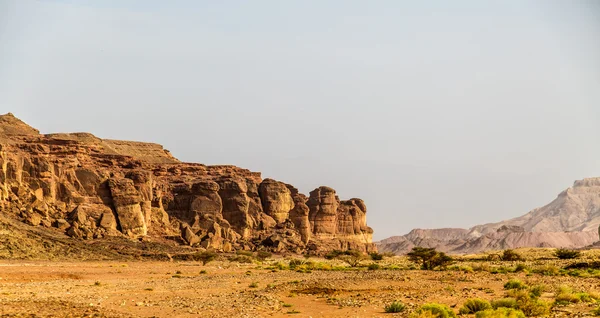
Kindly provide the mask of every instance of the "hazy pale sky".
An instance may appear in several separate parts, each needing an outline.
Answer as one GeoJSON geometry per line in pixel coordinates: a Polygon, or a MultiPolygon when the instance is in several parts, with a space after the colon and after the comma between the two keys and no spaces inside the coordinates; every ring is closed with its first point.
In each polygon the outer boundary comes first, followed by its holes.
{"type": "Polygon", "coordinates": [[[368,223],[375,229],[375,239],[404,234],[413,228],[464,227],[511,218],[549,202],[576,179],[600,175],[600,1],[511,0],[507,1],[303,1],[25,0],[0,0],[0,113],[11,112],[44,133],[84,131],[106,138],[160,142],[181,160],[209,164],[234,164],[295,185],[305,193],[322,184],[335,188],[342,199],[361,197],[368,203],[368,223]]]}

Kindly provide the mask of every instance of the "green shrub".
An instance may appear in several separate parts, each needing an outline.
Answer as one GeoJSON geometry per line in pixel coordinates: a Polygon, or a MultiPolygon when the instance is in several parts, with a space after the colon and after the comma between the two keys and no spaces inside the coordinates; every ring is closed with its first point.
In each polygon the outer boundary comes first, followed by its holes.
{"type": "Polygon", "coordinates": [[[324,255],[325,258],[329,260],[331,260],[343,254],[344,252],[337,250],[333,250],[324,255]]]}
{"type": "Polygon", "coordinates": [[[254,255],[255,254],[251,251],[241,250],[236,251],[236,254],[242,256],[253,257],[254,255]]]}
{"type": "Polygon", "coordinates": [[[572,303],[576,303],[580,302],[580,299],[573,293],[573,289],[571,287],[564,285],[562,285],[556,290],[555,295],[555,305],[566,305],[572,303]]]}
{"type": "Polygon", "coordinates": [[[519,304],[519,308],[527,317],[534,316],[545,316],[549,314],[551,306],[548,302],[538,299],[533,300],[529,298],[529,301],[525,302],[519,304]]]}
{"type": "Polygon", "coordinates": [[[514,271],[515,272],[522,272],[529,271],[528,267],[524,264],[522,263],[518,263],[515,268],[514,271]]]}
{"type": "Polygon", "coordinates": [[[432,317],[443,318],[447,318],[456,317],[456,314],[449,308],[446,305],[434,303],[430,303],[422,306],[414,313],[418,316],[421,315],[432,317]]]}
{"type": "Polygon", "coordinates": [[[566,305],[570,303],[589,302],[595,302],[600,296],[594,293],[591,294],[586,292],[579,292],[575,293],[572,288],[568,286],[562,285],[557,290],[555,296],[555,305],[566,305]]]}
{"type": "Polygon", "coordinates": [[[591,314],[595,316],[600,316],[600,307],[599,307],[595,308],[595,309],[591,311],[591,314]]]}
{"type": "Polygon", "coordinates": [[[414,247],[411,252],[407,253],[407,255],[411,261],[421,264],[421,268],[425,270],[432,270],[438,267],[445,267],[452,262],[452,258],[444,253],[443,252],[439,252],[432,248],[414,247]]]}
{"type": "Polygon", "coordinates": [[[233,262],[244,263],[252,263],[253,261],[253,259],[251,257],[243,255],[236,255],[238,256],[231,257],[230,256],[229,261],[233,262]]]}
{"type": "Polygon", "coordinates": [[[497,309],[490,309],[483,311],[477,312],[475,316],[477,318],[524,318],[526,317],[524,313],[522,311],[511,308],[499,308],[497,309]]]}
{"type": "Polygon", "coordinates": [[[256,256],[259,260],[263,261],[267,259],[272,257],[272,253],[267,251],[258,251],[256,256]]]}
{"type": "Polygon", "coordinates": [[[377,270],[381,269],[381,266],[379,264],[373,263],[371,264],[369,264],[368,269],[369,270],[377,270]]]}
{"type": "Polygon", "coordinates": [[[384,309],[386,313],[398,313],[403,311],[407,308],[406,307],[403,303],[398,301],[395,301],[390,304],[385,306],[384,309]]]}
{"type": "Polygon", "coordinates": [[[466,265],[454,265],[450,267],[447,269],[457,271],[461,271],[465,273],[471,273],[475,270],[470,266],[466,265]]]}
{"type": "Polygon", "coordinates": [[[544,285],[535,285],[537,286],[532,286],[530,289],[530,296],[535,298],[539,298],[542,294],[546,288],[545,287],[544,285]]]}
{"type": "Polygon", "coordinates": [[[504,289],[508,290],[513,289],[526,289],[529,287],[519,280],[515,279],[511,279],[504,285],[504,289]]]}
{"type": "Polygon", "coordinates": [[[553,265],[546,265],[544,266],[539,268],[535,270],[534,271],[534,272],[539,273],[545,276],[556,276],[560,274],[560,272],[559,268],[553,265]]]}
{"type": "Polygon", "coordinates": [[[378,261],[383,260],[384,256],[385,255],[375,252],[373,252],[369,254],[370,258],[374,261],[378,261]]]}
{"type": "Polygon", "coordinates": [[[469,299],[464,303],[462,308],[459,311],[460,314],[472,314],[492,308],[490,304],[487,300],[479,299],[469,299]]]}
{"type": "Polygon", "coordinates": [[[555,256],[560,259],[574,259],[580,257],[581,253],[580,251],[574,250],[565,249],[559,248],[554,253],[555,256]]]}
{"type": "Polygon", "coordinates": [[[207,274],[207,271],[206,270],[202,270],[198,273],[203,274],[207,274]]]}
{"type": "Polygon", "coordinates": [[[258,286],[258,282],[253,282],[248,286],[251,288],[257,288],[258,286]]]}
{"type": "Polygon", "coordinates": [[[516,299],[514,298],[505,298],[501,299],[491,301],[491,305],[494,309],[503,308],[511,308],[515,309],[518,308],[518,304],[516,299]]]}
{"type": "Polygon", "coordinates": [[[501,256],[501,260],[506,261],[521,261],[523,260],[522,256],[513,250],[511,249],[506,249],[508,250],[504,250],[501,256]]]}
{"type": "Polygon", "coordinates": [[[356,250],[348,250],[343,253],[343,254],[338,256],[337,259],[341,260],[347,263],[349,266],[354,267],[358,267],[363,259],[365,259],[365,255],[361,252],[356,250]]]}
{"type": "Polygon", "coordinates": [[[515,299],[519,309],[527,316],[544,316],[548,314],[550,309],[550,303],[546,302],[534,297],[532,297],[529,291],[522,289],[510,289],[507,293],[508,296],[515,299]]]}
{"type": "Polygon", "coordinates": [[[361,252],[356,250],[347,250],[345,251],[333,250],[324,255],[325,258],[329,260],[333,259],[337,259],[341,260],[345,262],[352,267],[356,267],[360,265],[361,260],[365,259],[365,255],[361,252]]]}
{"type": "Polygon", "coordinates": [[[310,261],[305,260],[301,259],[291,259],[289,263],[289,268],[292,270],[294,270],[298,268],[299,267],[303,266],[307,268],[312,268],[312,266],[310,265],[314,264],[310,261]]]}

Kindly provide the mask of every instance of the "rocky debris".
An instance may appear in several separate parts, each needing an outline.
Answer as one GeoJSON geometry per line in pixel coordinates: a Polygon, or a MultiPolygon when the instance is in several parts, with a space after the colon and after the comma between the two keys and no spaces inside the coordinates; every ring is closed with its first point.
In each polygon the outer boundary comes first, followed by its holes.
{"type": "Polygon", "coordinates": [[[126,237],[137,240],[147,237],[179,237],[178,241],[188,245],[220,250],[255,249],[262,246],[274,251],[307,252],[319,253],[334,249],[373,250],[372,231],[366,224],[366,206],[359,198],[341,202],[332,188],[318,187],[308,198],[292,186],[272,179],[262,179],[259,173],[233,166],[211,166],[180,162],[159,145],[139,142],[104,140],[88,133],[63,133],[43,135],[11,114],[0,116],[0,206],[3,214],[11,215],[32,226],[53,228],[73,238],[90,240],[111,237],[126,237]]]}
{"type": "Polygon", "coordinates": [[[579,248],[591,245],[598,241],[598,231],[600,224],[600,178],[588,178],[581,180],[575,181],[573,187],[561,192],[555,200],[543,207],[535,209],[520,217],[500,222],[474,226],[469,229],[435,229],[425,230],[417,229],[404,236],[389,238],[376,243],[381,251],[403,254],[409,251],[413,246],[433,247],[441,251],[455,253],[474,253],[491,250],[525,247],[579,248]]]}

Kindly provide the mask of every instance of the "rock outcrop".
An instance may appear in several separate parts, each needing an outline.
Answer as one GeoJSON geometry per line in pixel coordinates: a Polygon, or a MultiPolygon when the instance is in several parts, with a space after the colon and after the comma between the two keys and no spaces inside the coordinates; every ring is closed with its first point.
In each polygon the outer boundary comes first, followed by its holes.
{"type": "Polygon", "coordinates": [[[427,230],[417,229],[406,235],[388,238],[377,243],[380,250],[400,254],[404,254],[415,246],[434,247],[444,252],[457,253],[473,253],[491,250],[525,247],[541,247],[574,248],[585,247],[593,244],[599,240],[598,231],[600,224],[600,178],[589,178],[576,181],[572,187],[560,193],[556,199],[544,207],[538,208],[520,217],[500,222],[475,226],[469,229],[431,229],[427,230]]]}
{"type": "Polygon", "coordinates": [[[332,188],[320,187],[312,192],[308,198],[291,185],[271,179],[262,179],[260,173],[232,166],[212,166],[180,162],[160,145],[138,142],[104,140],[87,133],[64,133],[43,135],[11,114],[0,116],[0,207],[3,214],[18,218],[31,226],[46,227],[78,239],[100,239],[111,236],[121,236],[137,239],[152,237],[173,238],[182,244],[228,251],[235,249],[269,249],[274,251],[309,252],[319,253],[334,249],[375,250],[372,240],[372,229],[366,225],[366,206],[360,198],[341,202],[332,188]]]}

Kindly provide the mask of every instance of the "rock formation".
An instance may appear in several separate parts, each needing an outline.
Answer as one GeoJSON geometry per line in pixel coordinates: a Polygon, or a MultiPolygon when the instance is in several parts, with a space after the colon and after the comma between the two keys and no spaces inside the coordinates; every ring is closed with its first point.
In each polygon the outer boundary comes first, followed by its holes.
{"type": "Polygon", "coordinates": [[[286,251],[319,253],[334,249],[375,250],[372,241],[372,229],[366,225],[366,206],[360,198],[341,202],[332,188],[322,187],[312,191],[309,199],[292,186],[272,179],[261,179],[261,174],[233,166],[212,166],[180,162],[158,144],[100,139],[88,133],[64,133],[43,135],[11,114],[0,116],[0,207],[4,215],[9,215],[33,226],[45,227],[79,239],[99,239],[110,236],[124,236],[134,239],[155,236],[177,238],[183,244],[228,251],[235,249],[269,249],[276,252],[286,251]]]}
{"type": "Polygon", "coordinates": [[[442,251],[454,253],[472,253],[490,250],[524,247],[540,247],[575,248],[588,246],[598,241],[598,230],[600,223],[600,178],[589,178],[576,181],[572,187],[560,193],[556,199],[544,207],[538,208],[520,217],[500,222],[475,226],[469,229],[415,229],[406,235],[388,238],[377,243],[380,250],[400,254],[404,254],[415,246],[434,247],[442,251]]]}

